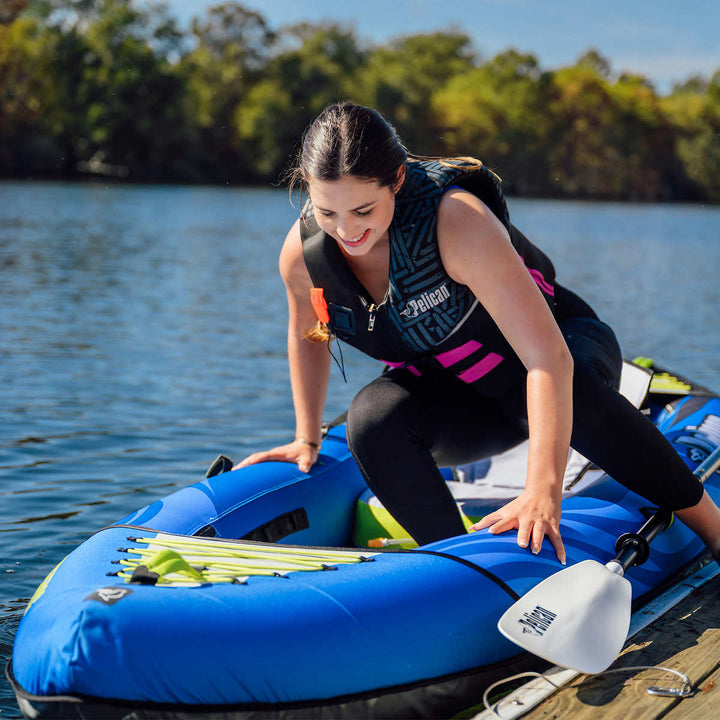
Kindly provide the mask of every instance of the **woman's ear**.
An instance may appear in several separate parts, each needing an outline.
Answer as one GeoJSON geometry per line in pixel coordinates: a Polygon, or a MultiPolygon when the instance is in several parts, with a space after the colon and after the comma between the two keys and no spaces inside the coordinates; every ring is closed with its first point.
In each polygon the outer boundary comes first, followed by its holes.
{"type": "Polygon", "coordinates": [[[406,172],[406,167],[403,163],[398,170],[396,176],[396,180],[392,188],[392,193],[396,194],[402,186],[405,178],[406,172]]]}

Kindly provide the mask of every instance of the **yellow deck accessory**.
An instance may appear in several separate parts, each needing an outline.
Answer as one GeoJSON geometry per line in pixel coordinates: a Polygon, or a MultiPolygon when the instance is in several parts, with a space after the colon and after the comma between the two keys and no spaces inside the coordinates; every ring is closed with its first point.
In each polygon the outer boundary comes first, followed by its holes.
{"type": "MultiPolygon", "coordinates": [[[[368,490],[361,495],[356,504],[353,544],[359,547],[387,547],[391,546],[400,549],[412,549],[418,547],[417,543],[410,537],[408,532],[404,529],[384,507],[369,489],[368,490]]],[[[461,517],[466,528],[467,529],[481,518],[468,518],[459,506],[461,517]]]]}
{"type": "MultiPolygon", "coordinates": [[[[659,394],[689,394],[692,390],[692,386],[686,382],[666,372],[659,372],[655,371],[652,377],[650,385],[649,392],[659,394]]],[[[652,370],[654,366],[653,359],[645,357],[635,357],[632,362],[636,365],[652,370]]]]}
{"type": "Polygon", "coordinates": [[[657,373],[653,375],[650,386],[650,392],[657,393],[684,394],[689,394],[692,389],[691,385],[667,373],[657,373]]]}
{"type": "Polygon", "coordinates": [[[373,559],[374,553],[283,546],[158,533],[155,537],[133,537],[127,538],[136,545],[123,549],[130,556],[117,561],[123,568],[116,574],[127,582],[137,582],[140,575],[142,583],[169,586],[194,586],[212,583],[243,583],[251,576],[284,576],[292,572],[336,569],[340,565],[357,563],[373,559]]]}

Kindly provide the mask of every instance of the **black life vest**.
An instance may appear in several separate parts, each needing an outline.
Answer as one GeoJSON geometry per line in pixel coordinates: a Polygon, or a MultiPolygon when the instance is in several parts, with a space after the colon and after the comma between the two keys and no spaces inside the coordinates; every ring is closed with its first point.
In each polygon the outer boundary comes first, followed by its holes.
{"type": "Polygon", "coordinates": [[[469,288],[451,279],[442,264],[437,239],[437,210],[443,194],[448,188],[457,186],[473,193],[485,203],[508,230],[513,244],[554,312],[555,272],[551,261],[510,223],[508,211],[498,179],[484,167],[465,163],[449,166],[435,161],[407,162],[405,181],[396,196],[394,216],[389,229],[390,262],[388,294],[378,305],[349,267],[337,242],[316,224],[310,200],[303,208],[300,226],[304,259],[314,286],[322,289],[329,317],[328,325],[334,335],[365,353],[394,367],[402,366],[417,374],[440,371],[450,372],[485,395],[499,396],[524,377],[525,369],[493,320],[469,288]]]}

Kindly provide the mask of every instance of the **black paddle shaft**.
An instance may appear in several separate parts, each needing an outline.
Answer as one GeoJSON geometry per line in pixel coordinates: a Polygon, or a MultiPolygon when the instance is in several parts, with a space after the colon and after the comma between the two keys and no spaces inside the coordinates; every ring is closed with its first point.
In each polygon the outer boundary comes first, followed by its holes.
{"type": "MultiPolygon", "coordinates": [[[[637,533],[626,533],[620,536],[616,543],[617,556],[613,559],[626,571],[629,567],[643,564],[649,557],[649,543],[655,536],[666,529],[672,521],[672,513],[664,510],[658,510],[648,520],[637,533]]],[[[694,470],[694,475],[702,483],[720,467],[720,445],[694,470]]]]}
{"type": "Polygon", "coordinates": [[[653,538],[668,527],[672,519],[672,513],[658,509],[647,521],[637,533],[625,533],[618,538],[615,548],[617,553],[614,562],[619,563],[625,572],[629,567],[642,565],[648,559],[650,551],[649,544],[653,538]]]}

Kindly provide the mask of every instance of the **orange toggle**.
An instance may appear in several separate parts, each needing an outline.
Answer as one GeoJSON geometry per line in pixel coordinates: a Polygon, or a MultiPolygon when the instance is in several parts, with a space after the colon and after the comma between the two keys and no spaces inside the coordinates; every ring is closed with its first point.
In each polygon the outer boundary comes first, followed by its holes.
{"type": "Polygon", "coordinates": [[[324,297],[324,292],[322,288],[317,288],[313,287],[310,291],[312,305],[320,322],[325,324],[329,324],[330,320],[328,308],[326,301],[324,297]]]}

